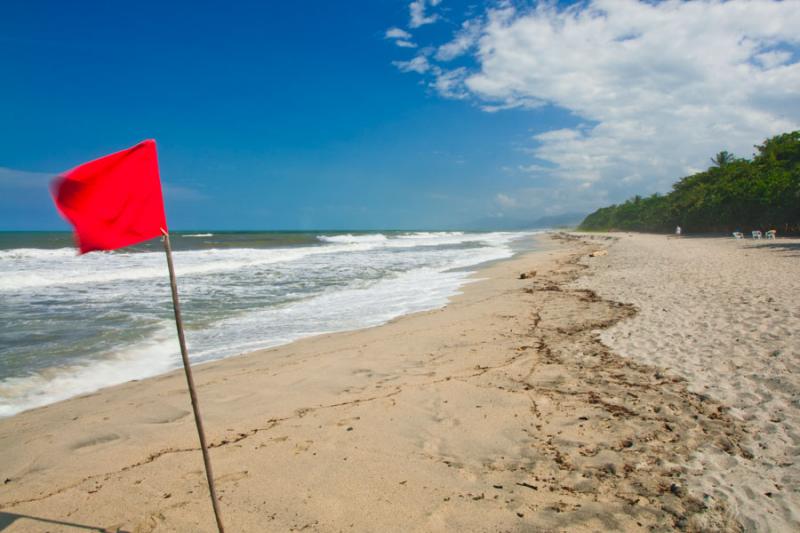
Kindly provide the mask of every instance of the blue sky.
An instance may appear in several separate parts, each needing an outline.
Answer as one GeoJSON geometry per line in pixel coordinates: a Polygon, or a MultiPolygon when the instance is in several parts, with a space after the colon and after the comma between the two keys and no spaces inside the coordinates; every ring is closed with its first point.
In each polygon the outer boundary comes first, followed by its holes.
{"type": "Polygon", "coordinates": [[[739,155],[768,135],[798,127],[796,6],[762,5],[743,24],[725,4],[701,1],[701,9],[665,8],[637,2],[588,2],[571,6],[537,3],[372,0],[360,2],[65,2],[13,1],[0,4],[0,59],[4,71],[0,93],[0,229],[68,229],[51,206],[45,185],[50,175],[148,138],[157,139],[170,227],[187,229],[452,228],[489,220],[534,220],[540,216],[588,210],[637,194],[666,190],[674,179],[703,166],[712,154],[725,148],[739,155]],[[738,79],[712,71],[722,61],[722,67],[748,65],[747,83],[760,82],[757,95],[731,87],[738,79]],[[663,28],[687,26],[686,36],[671,31],[672,49],[665,54],[663,28]],[[707,24],[710,15],[720,29],[693,37],[693,25],[707,24]],[[708,52],[701,59],[687,51],[700,46],[708,52]],[[669,97],[669,106],[651,102],[669,97]]]}

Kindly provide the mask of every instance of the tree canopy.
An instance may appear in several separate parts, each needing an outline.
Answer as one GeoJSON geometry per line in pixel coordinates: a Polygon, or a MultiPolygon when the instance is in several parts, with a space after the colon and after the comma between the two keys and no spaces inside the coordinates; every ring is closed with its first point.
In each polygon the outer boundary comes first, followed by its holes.
{"type": "Polygon", "coordinates": [[[756,147],[756,153],[751,160],[736,158],[725,150],[710,159],[714,164],[705,171],[684,177],[674,184],[671,192],[664,195],[655,194],[645,198],[636,196],[623,203],[599,209],[586,217],[579,227],[583,230],[624,230],[658,232],[671,232],[678,224],[687,232],[720,232],[776,229],[783,233],[800,232],[800,130],[771,137],[756,147]]]}

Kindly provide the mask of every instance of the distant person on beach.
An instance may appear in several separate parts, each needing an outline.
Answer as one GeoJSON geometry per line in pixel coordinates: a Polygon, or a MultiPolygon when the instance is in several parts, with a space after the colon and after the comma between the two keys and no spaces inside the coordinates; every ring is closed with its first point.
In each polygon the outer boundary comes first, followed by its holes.
{"type": "Polygon", "coordinates": [[[680,236],[682,232],[682,230],[681,226],[677,225],[676,228],[675,232],[676,236],[680,236]]]}

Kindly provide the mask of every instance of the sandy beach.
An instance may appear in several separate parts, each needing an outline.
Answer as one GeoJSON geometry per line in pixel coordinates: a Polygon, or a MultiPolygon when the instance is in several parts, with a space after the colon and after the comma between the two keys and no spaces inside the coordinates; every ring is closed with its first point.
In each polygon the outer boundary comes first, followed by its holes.
{"type": "Polygon", "coordinates": [[[662,236],[617,234],[609,255],[582,262],[590,266],[590,275],[577,280],[576,287],[590,287],[602,297],[634,304],[639,313],[601,332],[602,342],[619,354],[641,363],[663,368],[670,374],[687,380],[688,388],[700,397],[719,402],[749,435],[741,448],[744,453],[728,453],[725,440],[701,449],[686,466],[692,492],[707,494],[709,499],[724,501],[735,519],[749,531],[797,531],[800,526],[800,411],[800,310],[797,296],[800,292],[800,240],[738,241],[727,238],[666,238],[662,236]]]}
{"type": "MultiPolygon", "coordinates": [[[[799,522],[798,422],[800,313],[797,306],[800,240],[753,243],[732,240],[617,234],[544,236],[539,250],[491,265],[443,309],[406,316],[379,327],[310,338],[280,347],[198,366],[195,372],[227,531],[536,531],[797,530],[799,522]]],[[[183,373],[127,383],[0,420],[0,531],[215,531],[183,373]]]]}

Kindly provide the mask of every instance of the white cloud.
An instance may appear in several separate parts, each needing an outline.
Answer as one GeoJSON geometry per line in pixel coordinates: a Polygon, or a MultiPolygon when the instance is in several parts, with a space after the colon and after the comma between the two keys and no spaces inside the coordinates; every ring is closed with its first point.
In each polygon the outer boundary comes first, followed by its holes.
{"type": "Polygon", "coordinates": [[[453,70],[447,71],[442,70],[436,67],[435,77],[434,82],[430,85],[442,96],[447,98],[458,99],[466,98],[468,95],[467,91],[463,88],[463,80],[467,73],[466,68],[462,67],[453,70]]]}
{"type": "Polygon", "coordinates": [[[438,15],[434,14],[426,14],[427,5],[434,7],[438,5],[441,0],[415,0],[409,4],[410,18],[409,27],[415,28],[438,21],[438,15]]]}
{"type": "Polygon", "coordinates": [[[393,27],[386,31],[385,38],[388,39],[409,39],[413,36],[408,32],[397,27],[393,27]]]}
{"type": "Polygon", "coordinates": [[[445,61],[468,52],[475,65],[451,78],[435,63],[428,63],[425,72],[442,85],[441,96],[457,98],[471,97],[486,111],[550,105],[566,110],[586,124],[577,127],[546,132],[532,138],[532,154],[548,168],[534,174],[552,180],[572,195],[593,194],[599,203],[607,193],[614,202],[632,194],[666,190],[675,179],[708,166],[708,158],[722,149],[743,157],[752,155],[752,146],[771,135],[800,128],[800,2],[714,0],[649,2],[633,0],[592,0],[565,8],[546,1],[524,11],[508,7],[487,10],[461,27],[450,42],[439,47],[432,60],[445,61]],[[466,37],[465,28],[475,24],[474,35],[466,37]]]}
{"type": "Polygon", "coordinates": [[[608,202],[608,191],[604,189],[597,189],[590,184],[569,182],[560,187],[541,186],[525,187],[516,190],[499,193],[492,198],[492,204],[487,209],[505,213],[515,217],[522,217],[530,219],[538,217],[568,213],[587,213],[594,208],[598,199],[604,202],[608,202]]]}
{"type": "Polygon", "coordinates": [[[386,31],[385,36],[386,39],[394,40],[395,44],[399,47],[404,48],[416,48],[417,44],[411,41],[412,35],[408,32],[399,28],[393,27],[386,31]]]}
{"type": "Polygon", "coordinates": [[[435,58],[440,61],[450,61],[462,55],[470,49],[476,44],[479,37],[482,26],[480,20],[467,20],[462,25],[461,29],[457,32],[452,40],[438,48],[435,58]]]}
{"type": "Polygon", "coordinates": [[[512,208],[517,206],[517,201],[513,198],[503,193],[498,193],[495,198],[496,203],[500,205],[501,207],[506,208],[512,208]]]}
{"type": "Polygon", "coordinates": [[[546,102],[532,98],[514,98],[502,103],[485,104],[480,106],[483,111],[492,113],[500,111],[518,108],[523,109],[532,109],[546,105],[546,102]]]}
{"type": "Polygon", "coordinates": [[[408,61],[395,61],[391,63],[403,72],[416,72],[421,74],[426,72],[430,69],[430,65],[426,57],[422,55],[419,55],[408,61]]]}
{"type": "Polygon", "coordinates": [[[774,50],[754,55],[756,59],[765,69],[770,69],[784,64],[790,61],[792,54],[787,51],[780,51],[774,50]]]}
{"type": "Polygon", "coordinates": [[[582,135],[579,131],[572,129],[560,129],[558,130],[552,130],[535,136],[534,137],[542,142],[553,141],[559,142],[560,141],[566,142],[578,139],[582,135]]]}
{"type": "MultiPolygon", "coordinates": [[[[519,165],[516,169],[524,173],[534,173],[547,172],[552,169],[544,165],[534,163],[529,165],[519,165]]],[[[514,170],[510,167],[505,167],[509,170],[514,170]]]]}

